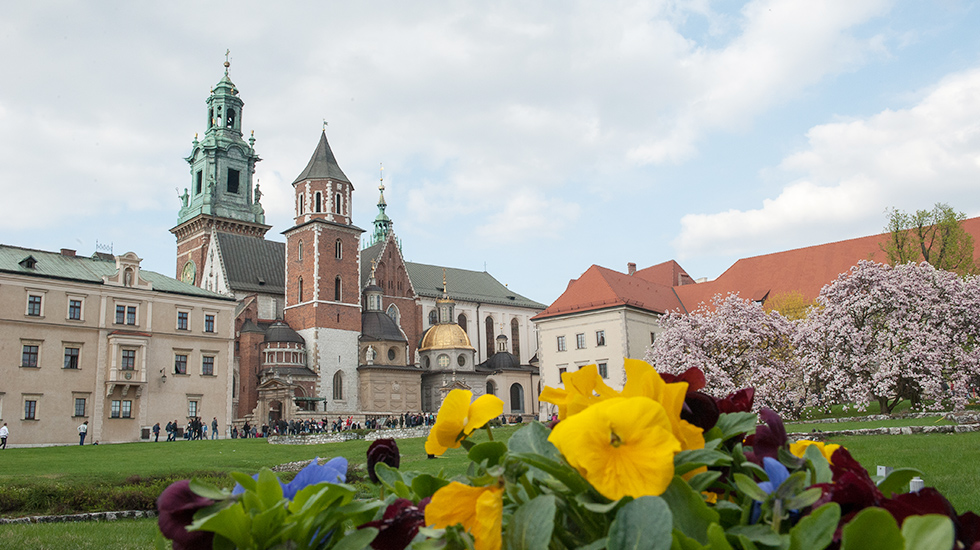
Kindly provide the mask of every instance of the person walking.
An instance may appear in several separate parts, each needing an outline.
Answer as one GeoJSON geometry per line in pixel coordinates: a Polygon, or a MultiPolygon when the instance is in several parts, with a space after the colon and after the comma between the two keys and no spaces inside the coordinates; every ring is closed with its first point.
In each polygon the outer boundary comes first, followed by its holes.
{"type": "Polygon", "coordinates": [[[218,422],[215,416],[213,419],[211,425],[212,430],[211,439],[217,439],[218,437],[218,422]]]}
{"type": "Polygon", "coordinates": [[[7,423],[4,423],[0,429],[0,448],[6,449],[7,440],[9,432],[7,423]]]}
{"type": "Polygon", "coordinates": [[[78,426],[79,440],[79,444],[80,446],[84,445],[84,441],[86,437],[87,433],[88,425],[88,421],[84,421],[81,425],[78,426]]]}
{"type": "Polygon", "coordinates": [[[153,441],[158,442],[161,429],[158,421],[152,428],[153,433],[155,438],[153,441]]]}

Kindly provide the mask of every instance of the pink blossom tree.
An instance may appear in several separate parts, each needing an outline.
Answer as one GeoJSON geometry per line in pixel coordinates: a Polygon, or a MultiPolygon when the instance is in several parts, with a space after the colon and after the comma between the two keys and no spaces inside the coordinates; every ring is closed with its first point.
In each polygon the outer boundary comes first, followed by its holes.
{"type": "Polygon", "coordinates": [[[755,387],[755,406],[765,406],[789,416],[798,416],[806,399],[806,390],[798,358],[793,345],[795,325],[776,311],[766,312],[760,304],[740,298],[737,294],[714,296],[711,306],[703,305],[691,313],[669,312],[661,318],[662,333],[644,357],[660,372],[678,374],[691,367],[698,367],[705,373],[707,392],[719,398],[744,387],[755,387]]]}
{"type": "Polygon", "coordinates": [[[906,264],[893,267],[868,261],[863,261],[822,290],[816,305],[799,327],[796,341],[811,404],[854,403],[864,408],[872,399],[878,402],[883,413],[889,413],[900,400],[909,399],[917,406],[943,407],[945,400],[959,408],[965,404],[973,378],[980,374],[980,281],[973,277],[964,278],[950,272],[939,270],[928,264],[906,264]]]}

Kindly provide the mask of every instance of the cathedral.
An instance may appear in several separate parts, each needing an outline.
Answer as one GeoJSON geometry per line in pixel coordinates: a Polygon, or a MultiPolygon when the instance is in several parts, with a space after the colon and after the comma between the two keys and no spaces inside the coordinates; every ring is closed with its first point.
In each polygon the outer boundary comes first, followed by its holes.
{"type": "Polygon", "coordinates": [[[546,306],[515,293],[485,272],[407,262],[386,209],[383,178],[379,187],[378,212],[370,234],[353,223],[354,185],[342,170],[323,131],[307,165],[292,182],[295,200],[292,226],[282,232],[286,242],[268,240],[260,187],[252,182],[258,157],[253,133],[246,142],[242,130],[244,103],[230,78],[227,60],[224,74],[207,99],[207,127],[201,140],[196,134],[188,158],[191,180],[181,196],[177,224],[172,230],[177,242],[177,276],[183,281],[236,299],[232,410],[236,423],[264,424],[280,420],[353,417],[356,422],[406,413],[436,412],[446,393],[456,387],[500,396],[506,415],[537,415],[540,386],[536,357],[537,337],[531,318],[546,306]]]}

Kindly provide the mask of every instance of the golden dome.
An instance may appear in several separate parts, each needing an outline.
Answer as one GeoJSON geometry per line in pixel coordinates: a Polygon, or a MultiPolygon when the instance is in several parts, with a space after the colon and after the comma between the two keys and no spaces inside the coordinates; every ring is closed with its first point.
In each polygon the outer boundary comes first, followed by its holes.
{"type": "Polygon", "coordinates": [[[423,336],[419,349],[419,351],[423,351],[437,349],[474,349],[471,344],[464,330],[457,323],[447,323],[432,326],[423,336]]]}

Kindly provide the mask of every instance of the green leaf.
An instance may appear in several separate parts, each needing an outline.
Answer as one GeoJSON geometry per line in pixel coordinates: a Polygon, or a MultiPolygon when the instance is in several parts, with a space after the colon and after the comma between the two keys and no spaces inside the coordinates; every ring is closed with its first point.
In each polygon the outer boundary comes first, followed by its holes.
{"type": "Polygon", "coordinates": [[[727,440],[731,438],[754,430],[758,421],[758,417],[755,413],[747,412],[742,412],[738,413],[733,413],[721,414],[718,421],[715,426],[721,433],[721,440],[727,440]]]}
{"type": "Polygon", "coordinates": [[[720,524],[715,523],[708,527],[707,533],[710,544],[710,548],[713,550],[733,550],[732,547],[727,540],[726,533],[720,524]]]}
{"type": "Polygon", "coordinates": [[[710,545],[703,545],[694,539],[689,537],[679,530],[675,528],[672,532],[672,539],[671,550],[708,550],[714,548],[710,545]]]}
{"type": "Polygon", "coordinates": [[[536,454],[554,461],[559,462],[563,459],[558,449],[547,439],[551,433],[549,429],[539,422],[532,422],[515,432],[510,438],[507,443],[509,450],[515,453],[536,454]]]}
{"type": "Polygon", "coordinates": [[[761,502],[765,502],[768,498],[768,494],[753,480],[744,474],[737,473],[733,474],[733,478],[739,490],[752,499],[761,502]]]}
{"type": "Polygon", "coordinates": [[[282,541],[282,533],[281,526],[287,514],[285,507],[285,499],[280,504],[252,516],[251,529],[253,538],[259,548],[265,548],[274,546],[282,541]]]}
{"type": "Polygon", "coordinates": [[[785,503],[784,508],[790,510],[800,510],[810,506],[822,497],[822,489],[816,487],[812,487],[786,500],[785,503]]]}
{"type": "Polygon", "coordinates": [[[780,536],[772,530],[771,526],[762,524],[754,525],[739,525],[731,527],[727,532],[729,535],[736,536],[741,540],[743,537],[753,542],[767,546],[779,546],[781,542],[780,536]]]}
{"type": "Polygon", "coordinates": [[[480,464],[486,459],[488,466],[493,466],[499,463],[500,459],[508,450],[507,445],[501,442],[495,441],[479,443],[469,450],[468,457],[473,463],[480,464]]]}
{"type": "Polygon", "coordinates": [[[623,499],[610,502],[597,502],[588,494],[579,493],[574,495],[574,500],[584,508],[590,511],[600,514],[605,514],[609,512],[622,504],[623,499]]]}
{"type": "Polygon", "coordinates": [[[505,547],[533,550],[547,550],[550,543],[555,522],[556,504],[556,498],[552,495],[544,495],[533,499],[518,508],[511,518],[504,537],[505,547]]]}
{"type": "Polygon", "coordinates": [[[829,463],[820,450],[816,445],[809,445],[804,452],[804,458],[808,460],[812,466],[814,475],[813,484],[822,483],[828,483],[832,482],[832,473],[829,463]]]}
{"type": "Polygon", "coordinates": [[[394,491],[395,482],[404,482],[404,478],[400,470],[391,467],[383,462],[378,462],[375,467],[375,472],[379,480],[387,491],[394,491]]]}
{"type": "Polygon", "coordinates": [[[218,488],[200,481],[196,478],[192,478],[189,484],[190,490],[199,496],[216,501],[227,499],[231,496],[231,492],[227,489],[218,488]]]}
{"type": "Polygon", "coordinates": [[[746,461],[741,463],[741,469],[753,472],[757,477],[761,478],[768,479],[768,476],[765,471],[762,467],[750,461],[746,461]]]}
{"type": "Polygon", "coordinates": [[[906,550],[948,550],[953,547],[955,536],[952,520],[947,516],[934,514],[919,516],[910,516],[904,520],[901,530],[904,537],[906,550]]]}
{"type": "Polygon", "coordinates": [[[267,509],[276,506],[283,498],[282,487],[277,476],[272,471],[267,468],[260,469],[256,488],[256,492],[262,504],[262,509],[267,509]]]}
{"type": "Polygon", "coordinates": [[[246,474],[239,472],[231,472],[229,475],[240,485],[247,491],[255,491],[257,483],[257,481],[250,476],[246,474]]]}
{"type": "Polygon", "coordinates": [[[395,482],[393,489],[394,494],[395,494],[400,498],[411,499],[411,491],[408,485],[404,482],[399,480],[395,482]]]}
{"type": "Polygon", "coordinates": [[[433,496],[436,491],[444,486],[449,484],[449,481],[427,474],[420,474],[413,479],[411,486],[413,491],[420,499],[433,496]]]}
{"type": "Polygon", "coordinates": [[[731,461],[731,457],[726,453],[717,450],[701,449],[694,449],[680,452],[676,454],[674,460],[675,468],[684,465],[694,465],[688,470],[703,466],[721,466],[728,465],[731,461]]]}
{"type": "Polygon", "coordinates": [[[575,550],[603,550],[606,548],[607,538],[603,538],[585,545],[577,547],[575,550]]]}
{"type": "Polygon", "coordinates": [[[654,496],[643,496],[628,503],[619,510],[609,529],[607,550],[668,550],[671,544],[672,514],[666,502],[661,498],[654,496]]]}
{"type": "Polygon", "coordinates": [[[358,529],[344,534],[340,539],[338,543],[333,546],[333,550],[361,550],[368,547],[378,533],[378,529],[373,527],[367,527],[362,529],[358,529]]]}
{"type": "Polygon", "coordinates": [[[820,507],[801,519],[799,523],[790,530],[790,550],[807,550],[824,548],[831,543],[841,515],[840,506],[836,503],[831,502],[820,507]]]}
{"type": "Polygon", "coordinates": [[[858,513],[842,530],[842,541],[841,550],[900,550],[904,548],[904,540],[896,522],[892,515],[884,509],[875,507],[869,507],[858,513]]]}
{"type": "Polygon", "coordinates": [[[802,471],[799,471],[792,474],[774,491],[775,497],[782,500],[786,500],[801,492],[803,489],[805,481],[806,472],[802,471]]]}
{"type": "Polygon", "coordinates": [[[567,487],[571,492],[575,493],[591,491],[591,485],[575,470],[568,465],[550,459],[538,454],[519,453],[514,455],[518,459],[523,461],[529,465],[542,471],[552,476],[567,487]]]}
{"type": "Polygon", "coordinates": [[[707,490],[721,475],[721,472],[717,471],[708,471],[697,474],[687,481],[692,488],[692,489],[699,492],[707,490]]]}
{"type": "Polygon", "coordinates": [[[661,497],[665,500],[673,514],[673,526],[688,536],[693,538],[702,544],[708,544],[707,530],[710,525],[718,521],[719,515],[706,504],[700,494],[692,489],[682,478],[676,476],[661,497]]]}
{"type": "Polygon", "coordinates": [[[192,530],[198,530],[214,532],[232,541],[237,547],[246,548],[253,546],[251,538],[251,517],[239,503],[235,505],[225,508],[214,514],[195,519],[188,528],[192,530]]]}
{"type": "Polygon", "coordinates": [[[922,471],[912,468],[896,468],[888,476],[878,483],[878,487],[882,494],[889,498],[895,493],[901,494],[909,492],[909,484],[912,478],[918,476],[923,476],[922,471]]]}

